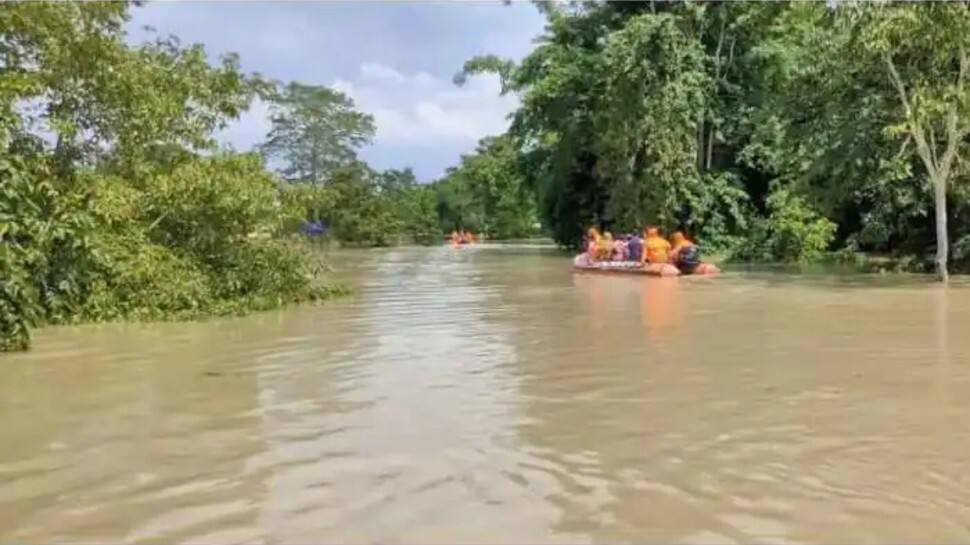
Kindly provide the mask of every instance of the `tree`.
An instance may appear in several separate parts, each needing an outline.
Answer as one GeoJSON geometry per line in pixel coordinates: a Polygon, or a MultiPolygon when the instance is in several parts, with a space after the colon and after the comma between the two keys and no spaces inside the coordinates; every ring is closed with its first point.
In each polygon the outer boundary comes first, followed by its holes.
{"type": "Polygon", "coordinates": [[[965,152],[967,136],[970,132],[970,96],[966,79],[970,76],[970,10],[962,4],[931,4],[915,6],[889,6],[841,9],[840,13],[858,33],[850,43],[856,61],[882,64],[886,76],[897,96],[895,123],[886,127],[887,135],[915,142],[914,150],[924,167],[933,191],[937,247],[935,261],[937,276],[942,282],[948,279],[949,235],[947,225],[947,193],[961,152],[965,152]]]}
{"type": "Polygon", "coordinates": [[[549,3],[542,8],[548,20],[546,33],[538,39],[536,48],[519,64],[489,56],[470,59],[455,80],[459,84],[469,75],[485,72],[497,73],[501,77],[503,92],[518,92],[522,97],[522,104],[514,114],[510,135],[523,157],[523,168],[535,192],[541,218],[559,245],[574,246],[579,244],[586,225],[605,223],[609,193],[606,182],[596,172],[597,156],[593,148],[596,136],[595,115],[604,90],[604,58],[602,54],[607,36],[623,20],[609,7],[590,3],[567,9],[549,3]]]}
{"type": "Polygon", "coordinates": [[[53,134],[53,155],[60,173],[70,172],[76,165],[91,166],[110,160],[113,169],[130,172],[152,148],[170,146],[199,150],[214,148],[213,132],[235,118],[249,106],[255,82],[240,72],[237,57],[228,54],[215,66],[210,65],[201,44],[184,47],[176,37],[164,37],[132,48],[126,44],[122,25],[127,19],[128,2],[54,3],[15,3],[0,4],[0,59],[4,68],[0,78],[0,116],[19,134],[37,138],[53,134]],[[30,108],[15,109],[15,105],[31,104],[30,108]]]}
{"type": "Polygon", "coordinates": [[[217,152],[212,133],[247,108],[259,82],[241,73],[234,55],[210,65],[202,45],[183,46],[171,37],[132,47],[124,41],[128,2],[51,3],[0,3],[0,333],[0,350],[27,347],[29,327],[42,323],[124,318],[185,316],[270,307],[323,295],[311,257],[281,240],[255,240],[248,236],[276,223],[275,184],[259,157],[217,152]]]}
{"type": "Polygon", "coordinates": [[[639,229],[647,221],[667,226],[677,224],[676,213],[686,206],[684,198],[699,185],[699,167],[696,157],[703,153],[695,139],[699,119],[704,115],[704,101],[708,78],[704,68],[704,55],[700,42],[688,35],[676,14],[639,14],[610,35],[603,55],[605,60],[604,95],[597,106],[594,148],[598,157],[598,173],[611,183],[609,210],[616,227],[624,230],[639,229]]]}
{"type": "Polygon", "coordinates": [[[843,214],[843,231],[847,232],[854,220],[862,224],[859,234],[879,242],[908,235],[905,230],[930,207],[935,210],[935,270],[940,281],[948,278],[949,229],[947,199],[970,133],[970,96],[967,91],[968,65],[967,53],[970,12],[961,4],[839,4],[831,11],[817,4],[790,7],[758,50],[767,63],[768,91],[776,97],[762,112],[747,153],[756,161],[762,160],[833,214],[843,214]],[[914,172],[923,170],[927,183],[919,184],[914,172]]]}
{"type": "Polygon", "coordinates": [[[356,160],[356,149],[370,141],[374,134],[375,128],[373,116],[355,111],[353,100],[340,92],[326,87],[305,85],[294,82],[276,89],[269,97],[272,105],[272,127],[260,149],[267,157],[281,160],[284,166],[279,170],[284,177],[292,181],[303,181],[317,184],[324,183],[335,169],[353,164],[356,160]]]}
{"type": "Polygon", "coordinates": [[[427,244],[433,243],[441,233],[436,209],[437,203],[435,189],[429,185],[419,184],[412,169],[408,167],[403,169],[387,169],[377,177],[381,196],[393,210],[397,220],[395,228],[400,234],[409,235],[417,242],[427,244]]]}
{"type": "Polygon", "coordinates": [[[456,229],[469,228],[498,239],[524,237],[534,233],[537,220],[533,192],[526,182],[519,155],[511,138],[504,135],[499,137],[486,137],[480,141],[475,153],[462,156],[459,166],[448,172],[444,180],[439,183],[440,211],[444,231],[456,229]]]}
{"type": "Polygon", "coordinates": [[[726,84],[733,61],[734,46],[725,46],[725,27],[718,38],[723,43],[712,52],[717,62],[710,61],[704,45],[708,34],[699,30],[697,21],[715,12],[689,5],[665,5],[660,9],[614,3],[587,3],[567,9],[547,9],[549,24],[536,49],[519,64],[487,56],[469,60],[456,81],[478,72],[496,72],[503,80],[503,90],[520,92],[523,106],[516,112],[510,134],[523,157],[524,171],[537,192],[542,218],[561,245],[577,245],[585,225],[596,224],[616,230],[636,230],[648,222],[690,228],[709,241],[725,238],[726,229],[744,229],[747,197],[734,173],[712,170],[714,139],[720,136],[720,125],[704,120],[725,118],[713,109],[728,102],[712,100],[726,84]]]}

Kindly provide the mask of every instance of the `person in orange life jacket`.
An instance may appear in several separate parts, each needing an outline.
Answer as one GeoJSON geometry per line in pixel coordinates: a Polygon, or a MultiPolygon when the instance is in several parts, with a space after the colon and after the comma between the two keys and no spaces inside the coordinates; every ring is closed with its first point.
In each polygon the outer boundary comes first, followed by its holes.
{"type": "Polygon", "coordinates": [[[645,230],[645,235],[643,243],[643,253],[641,257],[641,262],[654,264],[667,263],[669,258],[668,257],[671,247],[670,243],[660,235],[658,229],[654,227],[650,227],[645,230]]]}

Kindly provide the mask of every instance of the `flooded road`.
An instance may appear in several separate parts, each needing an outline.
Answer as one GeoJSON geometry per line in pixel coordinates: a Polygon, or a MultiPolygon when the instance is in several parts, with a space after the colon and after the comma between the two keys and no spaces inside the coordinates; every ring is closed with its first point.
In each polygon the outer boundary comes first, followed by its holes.
{"type": "Polygon", "coordinates": [[[201,323],[125,324],[44,329],[36,334],[32,352],[0,356],[0,542],[288,542],[753,542],[968,542],[970,534],[970,286],[943,288],[916,279],[731,273],[716,279],[659,279],[573,275],[568,257],[540,247],[476,247],[462,250],[409,248],[345,253],[337,273],[359,289],[352,298],[277,312],[201,323]]]}

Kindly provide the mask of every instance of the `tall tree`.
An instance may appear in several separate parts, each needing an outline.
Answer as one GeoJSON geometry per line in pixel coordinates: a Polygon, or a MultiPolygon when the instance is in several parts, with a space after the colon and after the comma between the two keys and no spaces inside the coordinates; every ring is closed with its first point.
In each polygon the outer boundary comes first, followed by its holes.
{"type": "Polygon", "coordinates": [[[735,177],[724,172],[700,175],[713,166],[713,147],[721,125],[712,121],[724,117],[711,110],[725,102],[712,100],[725,86],[733,61],[733,46],[727,42],[727,22],[721,23],[720,45],[711,51],[717,62],[710,62],[704,45],[709,33],[696,22],[714,12],[693,5],[629,6],[622,3],[586,3],[545,10],[549,23],[535,50],[518,64],[486,56],[467,61],[457,83],[469,74],[488,71],[500,74],[505,91],[517,91],[523,96],[522,107],[516,112],[511,133],[525,159],[526,171],[536,187],[543,219],[561,245],[577,245],[585,224],[600,224],[614,229],[635,230],[647,222],[658,222],[670,227],[681,225],[720,236],[729,223],[743,224],[743,206],[747,199],[735,177]]]}
{"type": "Polygon", "coordinates": [[[760,47],[760,53],[772,59],[772,77],[778,81],[768,89],[777,97],[770,117],[762,119],[749,150],[773,163],[773,169],[800,186],[799,190],[822,202],[831,201],[862,213],[863,232],[874,224],[889,232],[900,232],[899,215],[909,209],[921,216],[924,197],[934,211],[935,253],[934,264],[939,280],[947,281],[949,252],[948,199],[970,136],[970,58],[970,12],[964,4],[837,4],[831,10],[819,5],[793,5],[777,22],[770,38],[760,47]],[[921,170],[926,183],[915,183],[921,170]]]}
{"type": "Polygon", "coordinates": [[[474,219],[473,224],[467,226],[480,231],[489,237],[500,238],[512,238],[528,236],[534,232],[537,219],[533,192],[526,182],[518,152],[510,136],[505,135],[497,137],[486,137],[480,141],[475,153],[462,156],[460,164],[449,172],[439,184],[440,211],[445,230],[467,227],[464,223],[474,219]]]}
{"type": "Polygon", "coordinates": [[[937,275],[941,281],[947,281],[948,274],[949,239],[947,221],[947,192],[954,176],[956,164],[961,155],[965,155],[967,136],[970,132],[970,54],[970,11],[964,3],[855,8],[841,8],[851,25],[858,25],[858,39],[852,41],[855,60],[881,64],[896,96],[896,123],[886,127],[887,134],[915,142],[914,150],[925,169],[934,198],[937,247],[935,261],[937,275]]]}
{"type": "Polygon", "coordinates": [[[375,131],[373,116],[355,110],[353,100],[341,92],[322,86],[313,86],[292,82],[275,90],[270,96],[272,111],[272,127],[260,149],[268,158],[282,160],[281,175],[292,181],[303,181],[317,184],[323,183],[334,170],[355,163],[358,148],[371,141],[375,131]]]}

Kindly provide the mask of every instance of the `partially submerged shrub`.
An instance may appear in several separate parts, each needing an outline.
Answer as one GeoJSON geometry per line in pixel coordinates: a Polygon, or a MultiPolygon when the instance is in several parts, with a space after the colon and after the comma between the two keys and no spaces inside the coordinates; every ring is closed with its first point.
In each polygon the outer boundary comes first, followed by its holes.
{"type": "Polygon", "coordinates": [[[85,196],[79,193],[59,191],[44,162],[36,160],[26,162],[15,156],[0,158],[0,277],[0,350],[26,348],[29,343],[29,327],[50,317],[61,318],[72,315],[86,294],[88,266],[91,262],[89,235],[94,223],[86,208],[85,196]]]}
{"type": "Polygon", "coordinates": [[[319,261],[297,241],[281,238],[255,239],[248,235],[268,228],[280,219],[275,183],[256,157],[235,155],[187,160],[170,171],[135,181],[88,174],[73,182],[72,189],[63,189],[15,163],[0,161],[0,236],[0,265],[4,272],[0,290],[0,349],[24,349],[29,343],[29,328],[39,323],[91,320],[187,318],[278,307],[288,303],[323,298],[340,290],[322,282],[319,261]]]}
{"type": "Polygon", "coordinates": [[[776,259],[788,262],[810,262],[819,260],[831,244],[837,227],[833,222],[821,216],[807,204],[803,198],[791,194],[785,190],[775,190],[767,199],[769,214],[767,221],[768,240],[767,244],[772,256],[776,259]]]}
{"type": "Polygon", "coordinates": [[[776,188],[767,199],[768,216],[751,221],[747,239],[735,247],[731,255],[733,259],[749,261],[778,261],[794,263],[808,263],[818,261],[824,257],[835,236],[836,228],[835,224],[812,209],[804,199],[782,188],[776,188]]]}

